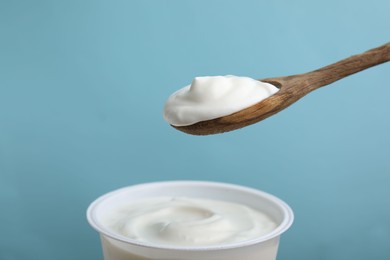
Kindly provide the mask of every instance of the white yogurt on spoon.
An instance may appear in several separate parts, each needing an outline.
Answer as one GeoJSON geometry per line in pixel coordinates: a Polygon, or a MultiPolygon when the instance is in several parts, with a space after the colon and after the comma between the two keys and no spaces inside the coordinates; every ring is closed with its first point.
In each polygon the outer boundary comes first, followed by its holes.
{"type": "Polygon", "coordinates": [[[230,75],[226,76],[216,76],[196,77],[191,84],[173,93],[168,99],[165,104],[164,111],[164,117],[167,122],[175,126],[182,126],[191,125],[201,121],[211,120],[220,117],[229,115],[249,107],[275,94],[279,89],[271,84],[263,82],[247,77],[240,77],[230,75]]]}

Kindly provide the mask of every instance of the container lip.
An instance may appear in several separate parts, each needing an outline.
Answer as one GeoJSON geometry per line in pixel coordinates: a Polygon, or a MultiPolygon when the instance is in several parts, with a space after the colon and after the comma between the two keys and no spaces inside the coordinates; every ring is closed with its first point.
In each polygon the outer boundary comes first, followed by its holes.
{"type": "Polygon", "coordinates": [[[175,180],[173,181],[168,181],[150,182],[132,185],[120,188],[107,193],[99,197],[90,204],[87,210],[86,215],[89,224],[99,233],[112,239],[123,242],[142,247],[164,250],[187,251],[203,251],[222,250],[240,248],[257,244],[278,237],[288,229],[292,224],[294,220],[294,215],[292,210],[289,205],[282,200],[275,196],[266,192],[257,189],[230,183],[208,181],[190,180],[175,180]],[[172,185],[197,185],[213,187],[223,187],[259,195],[277,204],[282,211],[285,217],[278,227],[269,233],[260,237],[243,241],[218,245],[196,246],[183,246],[159,245],[143,242],[120,235],[110,231],[110,230],[99,224],[94,213],[97,206],[102,202],[112,196],[129,189],[134,189],[147,187],[160,186],[163,185],[167,186],[172,185]]]}

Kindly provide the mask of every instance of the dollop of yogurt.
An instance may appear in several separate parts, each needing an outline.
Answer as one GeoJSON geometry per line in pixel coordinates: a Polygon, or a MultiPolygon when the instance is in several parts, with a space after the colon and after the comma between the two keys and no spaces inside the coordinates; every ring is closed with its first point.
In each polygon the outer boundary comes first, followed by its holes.
{"type": "Polygon", "coordinates": [[[194,246],[217,245],[227,244],[255,238],[270,232],[276,227],[276,223],[269,217],[265,214],[244,205],[230,202],[216,200],[193,198],[184,198],[158,197],[139,201],[126,205],[121,205],[115,210],[110,211],[104,220],[105,225],[114,232],[123,236],[153,245],[186,246],[194,246]]]}
{"type": "Polygon", "coordinates": [[[191,125],[201,121],[211,120],[220,117],[229,115],[249,107],[275,94],[279,89],[271,84],[263,82],[247,77],[241,77],[229,75],[225,76],[216,76],[196,77],[191,84],[173,93],[168,99],[165,104],[164,111],[164,117],[167,122],[175,126],[182,126],[191,125]]]}

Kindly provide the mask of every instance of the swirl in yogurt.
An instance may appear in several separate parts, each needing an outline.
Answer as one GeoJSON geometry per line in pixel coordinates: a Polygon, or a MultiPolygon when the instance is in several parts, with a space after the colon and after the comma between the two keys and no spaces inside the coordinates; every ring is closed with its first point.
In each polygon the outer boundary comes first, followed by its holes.
{"type": "Polygon", "coordinates": [[[256,238],[268,233],[276,228],[276,223],[269,217],[263,213],[244,205],[230,202],[208,199],[159,197],[144,200],[129,204],[120,206],[106,215],[105,220],[105,225],[114,232],[129,238],[153,245],[180,246],[192,246],[223,245],[256,238]]]}

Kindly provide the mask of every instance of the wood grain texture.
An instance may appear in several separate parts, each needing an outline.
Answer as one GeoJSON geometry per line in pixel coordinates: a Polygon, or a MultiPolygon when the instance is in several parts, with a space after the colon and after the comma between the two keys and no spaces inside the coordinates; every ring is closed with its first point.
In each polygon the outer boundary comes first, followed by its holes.
{"type": "Polygon", "coordinates": [[[350,75],[374,66],[381,64],[390,60],[390,42],[379,47],[372,49],[361,54],[355,55],[319,69],[307,73],[289,76],[263,79],[260,81],[271,83],[280,89],[276,94],[248,108],[227,116],[200,122],[187,126],[172,126],[176,129],[189,134],[196,135],[205,135],[222,133],[238,129],[256,123],[269,117],[277,113],[286,108],[307,94],[321,87],[325,86],[350,75]]]}

